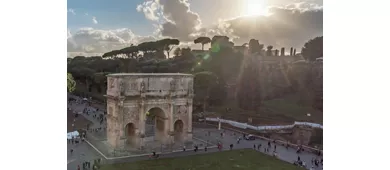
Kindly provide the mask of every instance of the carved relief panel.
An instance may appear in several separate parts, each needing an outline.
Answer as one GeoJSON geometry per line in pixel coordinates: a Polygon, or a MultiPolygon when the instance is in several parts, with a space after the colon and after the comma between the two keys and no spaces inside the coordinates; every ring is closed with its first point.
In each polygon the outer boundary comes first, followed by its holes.
{"type": "Polygon", "coordinates": [[[183,105],[178,105],[180,106],[174,106],[174,117],[175,121],[177,119],[183,119],[181,118],[187,114],[187,106],[183,105]]]}
{"type": "Polygon", "coordinates": [[[125,107],[124,110],[124,121],[126,124],[131,122],[132,123],[136,124],[139,120],[140,119],[139,116],[139,109],[136,107],[125,107]]]}
{"type": "Polygon", "coordinates": [[[181,78],[179,81],[179,83],[178,87],[179,85],[178,89],[180,90],[184,90],[185,88],[185,79],[181,78]]]}
{"type": "Polygon", "coordinates": [[[118,87],[121,96],[123,96],[124,95],[126,90],[127,82],[122,80],[118,80],[119,88],[118,87]]]}
{"type": "Polygon", "coordinates": [[[131,94],[129,95],[136,93],[138,93],[140,91],[139,88],[140,85],[136,78],[129,78],[123,81],[127,82],[126,83],[126,87],[125,88],[126,94],[131,94]]]}
{"type": "Polygon", "coordinates": [[[188,81],[188,87],[187,85],[188,89],[188,94],[191,94],[189,95],[193,94],[193,80],[192,79],[188,81]]]}
{"type": "Polygon", "coordinates": [[[147,89],[146,84],[143,80],[140,84],[140,90],[142,93],[146,92],[146,87],[147,89]]]}
{"type": "Polygon", "coordinates": [[[116,80],[118,79],[112,78],[107,78],[109,79],[108,84],[108,88],[112,89],[115,88],[116,80]]]}
{"type": "Polygon", "coordinates": [[[134,79],[130,80],[129,81],[129,87],[128,85],[129,91],[137,91],[138,87],[137,88],[138,84],[137,81],[134,79]]]}
{"type": "Polygon", "coordinates": [[[118,94],[118,83],[117,85],[118,80],[117,79],[112,77],[108,77],[107,80],[107,94],[113,96],[117,96],[118,94]]]}
{"type": "Polygon", "coordinates": [[[162,89],[162,85],[161,81],[155,78],[149,78],[148,80],[147,78],[148,84],[149,85],[147,90],[152,91],[162,90],[161,87],[162,89]]]}
{"type": "Polygon", "coordinates": [[[178,113],[179,115],[184,114],[188,113],[187,112],[187,107],[185,105],[181,105],[180,107],[179,105],[178,113]]]}
{"type": "Polygon", "coordinates": [[[175,91],[176,89],[177,84],[177,80],[176,79],[172,79],[174,80],[171,80],[170,85],[170,89],[171,91],[175,91]]]}

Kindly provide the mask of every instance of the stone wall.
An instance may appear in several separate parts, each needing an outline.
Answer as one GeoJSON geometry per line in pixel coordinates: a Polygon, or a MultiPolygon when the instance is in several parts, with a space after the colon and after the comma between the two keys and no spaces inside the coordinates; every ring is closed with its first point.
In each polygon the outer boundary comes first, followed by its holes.
{"type": "Polygon", "coordinates": [[[299,145],[309,145],[311,137],[313,132],[313,128],[304,126],[297,126],[293,128],[292,139],[293,137],[293,143],[295,143],[299,145]]]}

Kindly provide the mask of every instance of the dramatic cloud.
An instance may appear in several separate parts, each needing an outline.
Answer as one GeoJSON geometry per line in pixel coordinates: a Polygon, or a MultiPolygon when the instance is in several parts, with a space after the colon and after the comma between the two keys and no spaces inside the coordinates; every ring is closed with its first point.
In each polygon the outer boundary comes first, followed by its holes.
{"type": "Polygon", "coordinates": [[[141,43],[147,41],[151,41],[157,39],[152,36],[139,36],[134,34],[130,29],[124,28],[112,30],[101,30],[90,28],[83,28],[72,34],[68,29],[68,36],[67,43],[68,53],[72,53],[81,54],[83,53],[88,56],[92,54],[99,54],[107,52],[112,50],[119,49],[129,46],[132,44],[136,44],[141,43]]]}
{"type": "Polygon", "coordinates": [[[138,11],[143,11],[146,18],[153,21],[157,21],[163,24],[159,24],[158,29],[162,36],[176,38],[185,41],[190,41],[195,37],[191,36],[200,29],[201,25],[201,21],[198,14],[190,10],[190,5],[187,0],[154,0],[145,2],[141,5],[136,6],[138,11]]]}
{"type": "Polygon", "coordinates": [[[159,19],[159,15],[158,11],[160,7],[159,1],[158,0],[156,1],[147,1],[142,4],[138,5],[136,9],[139,13],[140,12],[142,11],[147,19],[154,21],[160,20],[159,19]]]}
{"type": "Polygon", "coordinates": [[[92,17],[92,20],[94,24],[98,24],[98,20],[97,22],[96,17],[92,17]]]}
{"type": "Polygon", "coordinates": [[[266,45],[272,45],[275,47],[293,47],[298,48],[302,47],[305,42],[310,39],[323,34],[323,13],[322,9],[318,9],[310,10],[306,8],[303,10],[297,9],[279,8],[275,7],[269,9],[272,15],[268,16],[244,17],[240,17],[222,22],[227,25],[226,28],[231,30],[231,33],[238,38],[235,42],[240,43],[246,42],[252,38],[258,39],[262,43],[266,45]]]}
{"type": "Polygon", "coordinates": [[[286,8],[291,9],[297,9],[301,11],[313,10],[318,9],[322,9],[323,7],[323,0],[295,0],[295,2],[291,4],[287,5],[285,5],[286,8]]]}
{"type": "Polygon", "coordinates": [[[163,7],[163,15],[166,20],[166,22],[162,24],[161,32],[162,36],[166,36],[176,38],[183,40],[191,40],[190,35],[194,33],[199,29],[201,25],[201,21],[198,14],[190,11],[190,7],[189,3],[185,0],[161,0],[160,2],[163,7]]]}
{"type": "Polygon", "coordinates": [[[73,10],[75,9],[70,8],[69,7],[68,12],[74,14],[72,15],[76,15],[75,11],[73,10]]]}
{"type": "MultiPolygon", "coordinates": [[[[293,47],[300,48],[308,40],[316,36],[322,35],[323,19],[322,3],[319,4],[317,0],[297,1],[290,5],[274,7],[269,8],[271,15],[267,16],[251,16],[253,17],[244,16],[226,20],[219,21],[212,26],[202,27],[200,18],[198,14],[190,10],[190,5],[187,0],[154,0],[145,2],[137,7],[137,11],[143,11],[146,17],[153,21],[157,21],[157,31],[162,36],[177,38],[182,41],[190,41],[199,36],[207,36],[211,37],[215,35],[225,35],[230,37],[237,44],[248,42],[252,38],[258,39],[262,43],[266,45],[272,45],[277,48],[282,47],[293,47]],[[152,20],[149,15],[156,16],[152,20]]],[[[220,18],[224,18],[222,15],[220,18]]]]}
{"type": "MultiPolygon", "coordinates": [[[[143,13],[146,19],[150,20],[156,29],[152,36],[140,36],[136,35],[129,29],[101,30],[89,28],[84,28],[72,33],[68,32],[68,52],[75,54],[86,53],[87,56],[98,53],[102,53],[121,48],[134,44],[166,37],[176,38],[181,41],[181,47],[186,46],[195,47],[192,42],[196,37],[203,36],[212,37],[216,35],[225,35],[231,38],[236,45],[240,45],[248,41],[253,38],[258,39],[260,43],[267,45],[272,45],[276,48],[284,47],[288,48],[293,47],[299,50],[307,40],[323,35],[323,16],[322,1],[318,0],[273,0],[273,6],[268,9],[271,14],[268,16],[240,16],[235,18],[219,20],[212,25],[203,26],[200,18],[198,14],[191,10],[188,0],[149,0],[144,2],[136,7],[137,11],[143,13]]],[[[68,12],[75,14],[73,10],[69,9],[68,12]]],[[[94,16],[93,23],[98,23],[94,16]]],[[[216,16],[219,18],[228,18],[224,16],[216,16]]]]}

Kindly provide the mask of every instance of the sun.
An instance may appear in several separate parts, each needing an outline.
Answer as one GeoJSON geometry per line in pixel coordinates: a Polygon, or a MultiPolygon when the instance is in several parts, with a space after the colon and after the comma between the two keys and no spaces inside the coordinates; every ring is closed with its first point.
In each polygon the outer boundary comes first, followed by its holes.
{"type": "Polygon", "coordinates": [[[268,15],[268,11],[265,5],[264,0],[246,0],[246,4],[244,5],[243,14],[249,16],[264,15],[264,16],[268,15]]]}

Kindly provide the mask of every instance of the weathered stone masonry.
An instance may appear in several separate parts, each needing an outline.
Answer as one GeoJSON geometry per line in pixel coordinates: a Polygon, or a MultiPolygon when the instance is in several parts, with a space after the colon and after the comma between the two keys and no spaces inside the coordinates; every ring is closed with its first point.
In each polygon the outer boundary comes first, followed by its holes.
{"type": "Polygon", "coordinates": [[[108,75],[107,101],[107,133],[108,143],[114,148],[118,148],[126,144],[128,144],[139,147],[144,145],[145,127],[146,113],[150,111],[156,112],[156,125],[158,130],[155,135],[155,139],[159,140],[163,144],[168,144],[177,140],[184,141],[192,141],[192,119],[193,85],[193,77],[191,74],[169,73],[153,74],[131,73],[125,74],[112,74],[108,75]]]}

